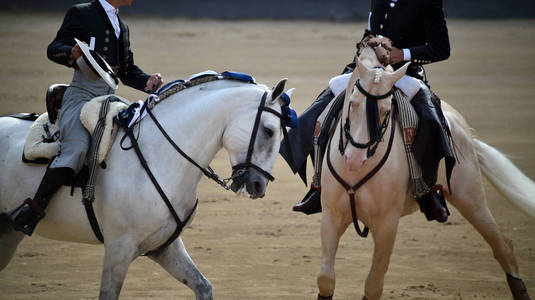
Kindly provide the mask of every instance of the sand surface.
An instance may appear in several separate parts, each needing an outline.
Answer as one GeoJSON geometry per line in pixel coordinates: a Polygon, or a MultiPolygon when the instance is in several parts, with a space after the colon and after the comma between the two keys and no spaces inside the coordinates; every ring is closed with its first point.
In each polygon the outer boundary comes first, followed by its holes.
{"type": "MultiPolygon", "coordinates": [[[[199,187],[200,196],[199,211],[191,227],[184,232],[182,239],[199,268],[212,283],[214,299],[316,299],[315,277],[320,263],[319,215],[307,216],[291,212],[291,206],[308,191],[279,157],[274,170],[275,182],[270,184],[266,197],[259,200],[239,198],[203,178],[199,187]]],[[[128,17],[136,63],[147,72],[161,72],[167,80],[182,78],[206,69],[240,71],[253,74],[259,82],[272,86],[282,77],[290,78],[287,86],[297,88],[292,105],[301,113],[326,85],[330,77],[337,75],[352,58],[355,42],[363,33],[364,23],[271,22],[261,21],[228,22],[128,17]]],[[[453,21],[449,22],[452,50],[450,60],[427,67],[428,76],[436,93],[462,113],[481,139],[503,151],[531,178],[535,178],[535,127],[534,122],[535,96],[535,21],[453,21]]],[[[485,241],[453,208],[448,224],[429,223],[419,212],[402,219],[384,290],[384,299],[510,299],[505,276],[485,241]]],[[[0,299],[97,299],[104,247],[54,241],[33,236],[22,241],[12,263],[0,273],[0,299]]],[[[69,82],[73,72],[46,59],[46,48],[60,26],[62,14],[8,15],[4,13],[0,15],[0,113],[45,111],[44,94],[49,84],[69,82]]],[[[503,198],[486,182],[489,205],[501,230],[513,241],[521,274],[531,293],[535,297],[535,223],[503,198]]],[[[371,263],[372,239],[359,239],[351,227],[342,239],[336,261],[337,281],[335,299],[361,299],[365,279],[371,263]]],[[[121,293],[122,299],[194,299],[193,293],[150,260],[142,257],[132,263],[121,293]]],[[[227,153],[220,152],[212,164],[221,174],[230,174],[227,153]]],[[[117,93],[132,100],[142,99],[143,94],[122,85],[117,93]]]]}

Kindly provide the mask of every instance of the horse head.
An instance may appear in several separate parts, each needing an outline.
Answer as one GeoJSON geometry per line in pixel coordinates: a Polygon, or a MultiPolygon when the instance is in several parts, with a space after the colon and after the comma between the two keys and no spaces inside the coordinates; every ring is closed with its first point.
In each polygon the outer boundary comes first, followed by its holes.
{"type": "Polygon", "coordinates": [[[392,101],[392,93],[394,85],[406,72],[409,62],[394,72],[391,66],[384,67],[379,61],[373,48],[368,46],[361,49],[360,54],[356,59],[356,67],[347,86],[344,104],[345,110],[342,118],[345,122],[343,135],[348,142],[341,141],[341,145],[348,145],[344,148],[339,148],[343,152],[346,164],[351,171],[357,171],[361,169],[369,158],[373,155],[381,139],[381,128],[390,112],[392,101]]]}
{"type": "MultiPolygon", "coordinates": [[[[247,195],[252,198],[264,197],[268,181],[275,179],[270,173],[272,169],[279,150],[281,138],[281,131],[285,129],[283,123],[286,117],[282,112],[284,106],[288,105],[283,96],[286,79],[282,79],[272,91],[266,90],[255,97],[248,97],[254,99],[241,107],[230,118],[230,123],[225,130],[223,138],[223,145],[229,153],[231,163],[233,167],[233,181],[231,188],[235,193],[247,195]]],[[[285,92],[288,97],[292,94],[294,89],[285,92]]]]}

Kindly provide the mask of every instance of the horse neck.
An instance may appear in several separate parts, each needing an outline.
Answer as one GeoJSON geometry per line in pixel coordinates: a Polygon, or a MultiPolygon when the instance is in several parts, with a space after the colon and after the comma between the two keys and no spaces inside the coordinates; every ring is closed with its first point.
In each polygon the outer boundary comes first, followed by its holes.
{"type": "MultiPolygon", "coordinates": [[[[192,91],[185,91],[171,96],[167,98],[154,107],[153,113],[168,134],[180,148],[194,160],[202,166],[207,166],[221,147],[220,137],[225,126],[223,115],[219,113],[209,114],[209,112],[218,111],[222,109],[224,100],[217,97],[204,95],[199,97],[192,88],[192,91]]],[[[169,152],[171,148],[168,141],[162,135],[152,120],[148,119],[141,124],[142,137],[152,136],[150,141],[139,141],[151,147],[169,152]]],[[[177,152],[171,151],[178,156],[177,152]]]]}
{"type": "MultiPolygon", "coordinates": [[[[252,85],[231,83],[230,88],[225,88],[225,81],[206,84],[192,88],[176,94],[164,100],[154,107],[153,113],[178,146],[196,162],[203,167],[207,167],[216,154],[223,147],[222,137],[234,111],[243,103],[243,98],[237,95],[246,89],[259,89],[252,85]]],[[[143,141],[162,157],[168,157],[170,152],[177,156],[181,156],[171,148],[152,120],[142,122],[142,136],[150,136],[151,140],[143,141]]],[[[194,167],[190,162],[188,167],[194,167]]],[[[181,160],[176,157],[172,160],[181,160]]]]}

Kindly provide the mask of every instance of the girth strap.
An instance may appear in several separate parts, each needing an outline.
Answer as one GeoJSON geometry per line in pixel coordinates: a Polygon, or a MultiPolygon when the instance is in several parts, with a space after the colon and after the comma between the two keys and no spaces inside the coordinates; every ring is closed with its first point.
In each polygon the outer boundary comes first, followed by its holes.
{"type": "Polygon", "coordinates": [[[391,116],[391,133],[387,149],[384,155],[376,167],[370,171],[370,172],[354,185],[352,186],[348,183],[338,174],[334,168],[330,159],[330,152],[332,137],[332,135],[329,141],[327,148],[327,164],[330,171],[335,179],[345,188],[348,195],[351,208],[352,217],[354,226],[356,231],[358,235],[365,238],[369,234],[369,229],[366,225],[363,230],[360,229],[360,225],[358,224],[358,220],[355,202],[355,194],[357,190],[374,176],[382,167],[385,163],[388,158],[392,148],[396,125],[397,113],[397,105],[395,101],[393,101],[391,116]]]}
{"type": "Polygon", "coordinates": [[[83,201],[83,204],[85,208],[88,219],[90,223],[90,225],[97,239],[102,243],[104,243],[104,239],[97,220],[96,217],[93,207],[92,202],[88,201],[83,201]]]}
{"type": "Polygon", "coordinates": [[[111,99],[111,95],[102,103],[99,112],[99,118],[96,126],[91,138],[91,145],[88,156],[89,177],[83,191],[83,197],[82,202],[84,206],[92,229],[97,239],[103,243],[104,239],[97,220],[92,204],[94,200],[96,174],[97,159],[99,146],[104,132],[105,124],[105,118],[109,110],[111,99]]]}

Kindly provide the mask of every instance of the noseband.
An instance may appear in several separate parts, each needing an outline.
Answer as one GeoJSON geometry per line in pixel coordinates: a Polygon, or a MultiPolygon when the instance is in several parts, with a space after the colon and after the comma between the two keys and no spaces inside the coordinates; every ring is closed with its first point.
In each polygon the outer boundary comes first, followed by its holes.
{"type": "Polygon", "coordinates": [[[386,115],[382,123],[379,126],[379,113],[377,101],[387,98],[393,94],[394,88],[382,95],[375,95],[371,94],[362,87],[360,83],[360,78],[356,82],[356,87],[362,94],[366,96],[366,108],[369,137],[369,141],[366,143],[360,143],[355,141],[351,135],[350,130],[350,126],[351,126],[349,117],[351,106],[350,102],[348,105],[348,113],[344,124],[342,128],[342,120],[340,120],[340,131],[339,150],[342,155],[347,146],[348,142],[356,148],[364,149],[368,148],[367,153],[368,158],[372,156],[375,152],[379,143],[382,139],[388,126],[390,111],[386,115]],[[342,136],[344,136],[347,140],[344,144],[342,136]]]}

